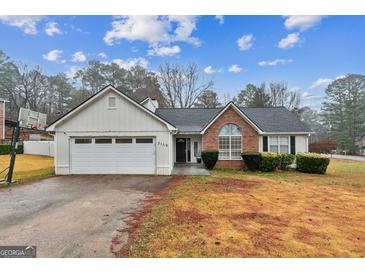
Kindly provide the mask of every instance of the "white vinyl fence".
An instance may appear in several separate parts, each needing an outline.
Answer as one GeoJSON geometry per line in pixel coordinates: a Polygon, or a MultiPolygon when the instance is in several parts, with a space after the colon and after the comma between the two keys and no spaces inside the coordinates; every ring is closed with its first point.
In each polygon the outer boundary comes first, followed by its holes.
{"type": "Polygon", "coordinates": [[[54,148],[55,144],[54,141],[25,141],[23,142],[24,146],[24,154],[41,155],[54,157],[54,148]]]}

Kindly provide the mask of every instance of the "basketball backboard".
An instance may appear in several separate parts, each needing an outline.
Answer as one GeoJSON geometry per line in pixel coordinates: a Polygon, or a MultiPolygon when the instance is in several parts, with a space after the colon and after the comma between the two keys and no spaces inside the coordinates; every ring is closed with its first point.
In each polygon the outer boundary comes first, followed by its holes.
{"type": "Polygon", "coordinates": [[[35,111],[33,111],[29,109],[24,108],[20,108],[19,114],[19,118],[18,119],[20,123],[20,127],[36,129],[44,130],[46,128],[46,124],[47,116],[46,114],[35,111]]]}

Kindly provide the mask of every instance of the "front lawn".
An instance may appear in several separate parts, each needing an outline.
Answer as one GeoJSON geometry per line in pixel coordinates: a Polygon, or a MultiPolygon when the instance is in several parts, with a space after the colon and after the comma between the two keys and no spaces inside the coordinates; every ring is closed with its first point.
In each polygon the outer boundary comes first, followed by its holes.
{"type": "MultiPolygon", "coordinates": [[[[42,178],[54,175],[54,166],[53,157],[20,154],[16,156],[15,168],[14,171],[13,179],[20,183],[42,178]]],[[[0,155],[0,171],[2,171],[9,166],[10,156],[8,155],[0,155]]],[[[0,175],[3,180],[7,174],[7,170],[0,175]]]]}
{"type": "MultiPolygon", "coordinates": [[[[210,177],[183,177],[180,183],[165,195],[152,208],[142,223],[132,236],[134,240],[128,248],[127,255],[133,257],[365,257],[365,163],[336,160],[332,160],[326,175],[314,175],[295,172],[258,173],[227,170],[215,170],[210,177]]],[[[124,251],[120,256],[126,256],[124,251]]]]}

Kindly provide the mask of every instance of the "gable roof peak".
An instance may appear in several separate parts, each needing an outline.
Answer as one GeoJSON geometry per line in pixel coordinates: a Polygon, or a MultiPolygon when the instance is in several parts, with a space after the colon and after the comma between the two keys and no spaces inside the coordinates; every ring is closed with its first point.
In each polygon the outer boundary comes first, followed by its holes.
{"type": "Polygon", "coordinates": [[[96,93],[85,100],[80,104],[63,115],[49,125],[46,129],[48,131],[54,131],[56,125],[71,116],[78,111],[81,110],[94,100],[95,100],[108,90],[111,89],[120,96],[126,99],[131,103],[140,108],[144,111],[148,113],[155,118],[166,125],[170,130],[177,130],[175,126],[166,120],[156,114],[141,104],[124,92],[118,89],[114,86],[112,84],[108,84],[96,93]]]}

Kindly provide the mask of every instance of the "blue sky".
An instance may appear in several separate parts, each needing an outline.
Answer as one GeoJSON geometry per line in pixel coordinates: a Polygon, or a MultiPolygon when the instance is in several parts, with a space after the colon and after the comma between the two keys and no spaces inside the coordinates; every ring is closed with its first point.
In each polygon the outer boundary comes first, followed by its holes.
{"type": "Polygon", "coordinates": [[[263,81],[287,81],[290,87],[298,91],[302,96],[302,104],[318,108],[322,99],[325,86],[333,80],[348,73],[365,73],[365,16],[218,16],[182,16],[178,17],[132,16],[128,17],[104,16],[22,16],[16,17],[0,16],[0,48],[14,60],[22,61],[34,65],[40,65],[47,74],[66,72],[70,75],[78,68],[82,68],[88,60],[96,59],[105,62],[115,62],[126,68],[137,63],[153,70],[157,70],[159,64],[165,61],[176,61],[186,64],[190,62],[196,62],[206,80],[214,79],[216,91],[222,96],[226,93],[233,96],[248,83],[259,83],[263,81]]]}

